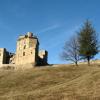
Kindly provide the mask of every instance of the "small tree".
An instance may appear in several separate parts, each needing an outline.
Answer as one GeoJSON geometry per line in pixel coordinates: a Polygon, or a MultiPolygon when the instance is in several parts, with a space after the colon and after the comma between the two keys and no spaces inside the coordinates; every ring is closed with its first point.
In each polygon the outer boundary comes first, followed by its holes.
{"type": "Polygon", "coordinates": [[[79,57],[78,48],[78,44],[77,37],[72,37],[70,40],[65,43],[61,57],[63,59],[69,61],[67,60],[74,62],[77,67],[78,64],[79,59],[80,61],[79,57]]]}
{"type": "Polygon", "coordinates": [[[92,59],[98,52],[98,39],[97,34],[91,23],[87,20],[84,24],[84,25],[78,33],[78,37],[79,47],[79,52],[80,56],[84,59],[87,59],[88,63],[89,66],[90,64],[90,59],[92,59]]]}

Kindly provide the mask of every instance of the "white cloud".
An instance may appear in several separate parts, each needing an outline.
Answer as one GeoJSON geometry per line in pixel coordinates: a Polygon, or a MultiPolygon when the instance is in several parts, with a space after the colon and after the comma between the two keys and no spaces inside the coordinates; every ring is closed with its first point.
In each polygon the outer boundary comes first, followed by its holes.
{"type": "Polygon", "coordinates": [[[72,35],[73,35],[79,30],[80,26],[79,24],[79,26],[75,26],[72,28],[68,30],[64,30],[55,36],[49,39],[45,44],[47,47],[50,43],[51,45],[47,48],[50,49],[55,48],[59,46],[62,47],[65,42],[65,40],[66,42],[68,38],[69,40],[72,35]]]}
{"type": "Polygon", "coordinates": [[[58,24],[54,24],[56,25],[49,26],[43,29],[36,33],[39,33],[37,34],[48,32],[46,31],[50,31],[60,27],[60,25],[58,24]]]}

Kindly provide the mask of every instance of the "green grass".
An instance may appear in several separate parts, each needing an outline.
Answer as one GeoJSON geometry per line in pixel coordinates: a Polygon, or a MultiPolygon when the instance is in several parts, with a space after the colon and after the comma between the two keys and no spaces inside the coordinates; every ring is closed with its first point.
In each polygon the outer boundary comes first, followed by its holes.
{"type": "Polygon", "coordinates": [[[100,66],[98,65],[93,65],[89,66],[85,65],[81,65],[77,67],[73,65],[57,65],[60,67],[48,67],[36,68],[24,70],[0,70],[0,100],[100,100],[100,66]]]}

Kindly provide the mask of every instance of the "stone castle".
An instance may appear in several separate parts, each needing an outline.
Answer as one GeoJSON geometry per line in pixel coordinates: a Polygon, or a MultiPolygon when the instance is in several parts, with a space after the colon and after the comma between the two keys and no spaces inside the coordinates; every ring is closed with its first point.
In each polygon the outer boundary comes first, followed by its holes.
{"type": "Polygon", "coordinates": [[[29,32],[25,35],[19,36],[18,40],[17,41],[16,53],[13,53],[9,52],[4,48],[0,48],[0,65],[4,65],[6,64],[11,65],[9,64],[17,65],[21,65],[32,64],[33,66],[38,65],[45,65],[47,64],[48,52],[45,50],[40,50],[39,52],[39,42],[37,37],[32,34],[34,33],[29,32]]]}

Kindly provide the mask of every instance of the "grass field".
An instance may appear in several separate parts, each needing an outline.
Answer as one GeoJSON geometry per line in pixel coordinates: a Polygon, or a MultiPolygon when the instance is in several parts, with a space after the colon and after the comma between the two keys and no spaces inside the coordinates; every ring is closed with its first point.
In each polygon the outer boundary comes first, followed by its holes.
{"type": "Polygon", "coordinates": [[[0,70],[0,100],[100,100],[100,66],[98,65],[93,65],[89,66],[85,65],[81,65],[77,67],[73,65],[57,65],[60,67],[46,67],[36,68],[24,70],[0,70]]]}

